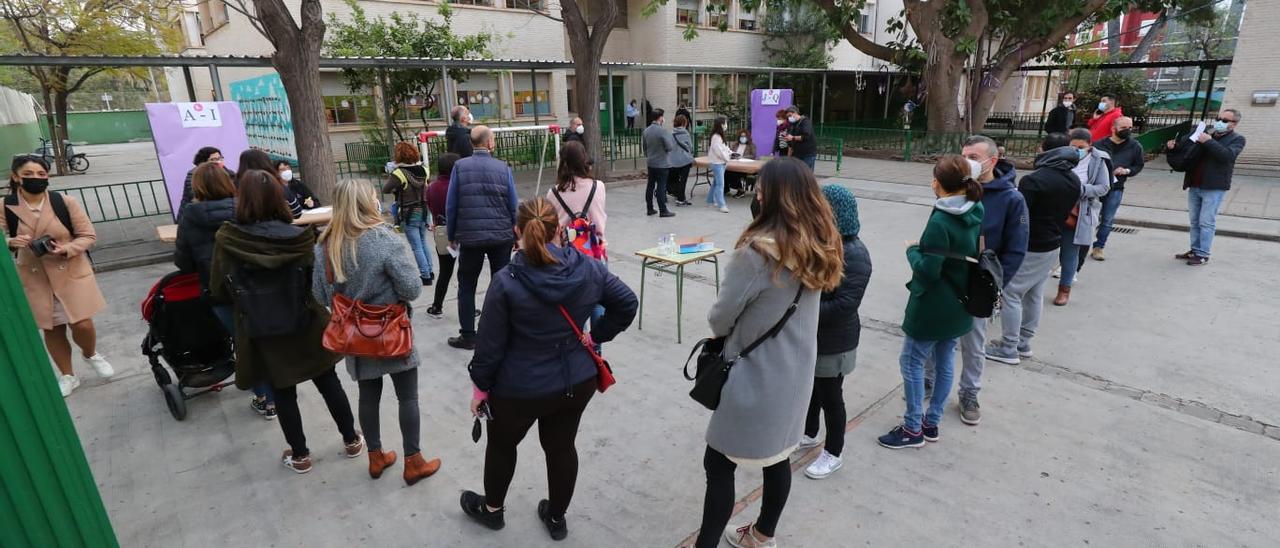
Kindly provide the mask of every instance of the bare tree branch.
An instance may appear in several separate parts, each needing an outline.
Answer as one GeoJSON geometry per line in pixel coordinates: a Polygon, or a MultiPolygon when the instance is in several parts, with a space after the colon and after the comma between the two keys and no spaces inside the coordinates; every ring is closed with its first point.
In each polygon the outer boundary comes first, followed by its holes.
{"type": "MultiPolygon", "coordinates": [[[[877,43],[867,38],[861,34],[854,24],[842,25],[841,34],[852,46],[868,55],[888,62],[897,63],[898,52],[892,48],[877,43]]],[[[841,12],[841,7],[836,5],[836,0],[816,0],[817,5],[831,18],[840,20],[841,12]]]]}

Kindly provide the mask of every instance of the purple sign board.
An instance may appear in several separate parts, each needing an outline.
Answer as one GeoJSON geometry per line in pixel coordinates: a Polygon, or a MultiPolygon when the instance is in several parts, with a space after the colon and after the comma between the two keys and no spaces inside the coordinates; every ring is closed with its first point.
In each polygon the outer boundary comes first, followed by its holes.
{"type": "Polygon", "coordinates": [[[753,89],[750,95],[752,141],[756,144],[757,156],[762,157],[770,155],[778,138],[776,119],[777,111],[791,106],[793,99],[793,89],[753,89]]]}
{"type": "Polygon", "coordinates": [[[173,217],[176,221],[183,192],[187,172],[193,168],[193,159],[200,148],[210,146],[220,149],[224,155],[226,168],[236,171],[238,167],[238,159],[241,152],[249,148],[244,122],[238,104],[232,101],[217,102],[181,103],[147,103],[145,106],[173,217]]]}

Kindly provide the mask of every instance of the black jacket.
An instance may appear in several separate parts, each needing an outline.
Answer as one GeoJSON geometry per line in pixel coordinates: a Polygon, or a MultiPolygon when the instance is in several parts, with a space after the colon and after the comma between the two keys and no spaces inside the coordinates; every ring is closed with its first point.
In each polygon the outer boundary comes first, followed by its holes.
{"type": "Polygon", "coordinates": [[[307,185],[297,178],[295,178],[287,182],[287,187],[295,196],[299,202],[306,208],[305,202],[309,198],[313,202],[310,208],[316,208],[321,206],[319,199],[307,185]]]}
{"type": "Polygon", "coordinates": [[[494,275],[486,295],[477,335],[477,346],[469,368],[471,378],[478,389],[501,397],[514,398],[544,398],[571,394],[573,386],[597,376],[595,363],[558,309],[562,304],[580,327],[588,321],[597,303],[606,309],[599,322],[593,322],[590,332],[594,342],[603,343],[612,340],[632,323],[638,307],[637,297],[619,278],[609,272],[603,263],[589,259],[575,248],[547,247],[558,263],[535,268],[528,263],[523,252],[517,252],[509,265],[494,275]]]}
{"type": "Polygon", "coordinates": [[[1169,152],[1167,162],[1174,171],[1185,172],[1183,188],[1198,187],[1204,190],[1230,190],[1235,160],[1245,147],[1246,139],[1234,130],[1223,134],[1214,135],[1212,139],[1204,143],[1193,142],[1181,136],[1176,139],[1175,149],[1169,152]]]}
{"type": "Polygon", "coordinates": [[[833,292],[825,292],[821,295],[819,309],[819,320],[817,332],[817,354],[822,355],[840,354],[856,348],[859,344],[861,326],[858,311],[872,273],[872,264],[867,247],[855,236],[844,238],[843,244],[844,266],[843,277],[839,286],[833,292]]]}
{"type": "Polygon", "coordinates": [[[458,154],[463,158],[471,156],[473,152],[473,147],[470,134],[470,128],[455,124],[451,124],[446,130],[446,151],[458,154]]]}
{"type": "Polygon", "coordinates": [[[1044,124],[1044,129],[1046,133],[1066,133],[1075,121],[1075,110],[1059,104],[1049,112],[1048,116],[1044,124]]]}
{"type": "Polygon", "coordinates": [[[1035,160],[1036,170],[1022,178],[1018,187],[1026,201],[1030,224],[1027,251],[1041,253],[1057,250],[1061,247],[1064,223],[1081,196],[1082,185],[1079,179],[1071,170],[1080,162],[1075,147],[1064,146],[1039,154],[1035,160]]]}
{"type": "Polygon", "coordinates": [[[1099,140],[1093,144],[1094,147],[1107,153],[1110,157],[1112,169],[1122,167],[1130,170],[1129,174],[1122,176],[1114,176],[1110,191],[1123,191],[1125,182],[1128,178],[1136,176],[1142,171],[1145,165],[1145,152],[1141,144],[1135,138],[1130,138],[1118,145],[1108,137],[1099,140]]]}
{"type": "Polygon", "coordinates": [[[562,140],[564,145],[569,142],[576,141],[580,143],[585,147],[586,145],[585,141],[584,136],[579,134],[574,131],[567,130],[562,140]]]}
{"type": "MultiPolygon", "coordinates": [[[[179,206],[178,217],[180,219],[183,209],[194,200],[194,193],[192,185],[192,180],[195,169],[194,167],[188,171],[185,177],[183,195],[179,206]]],[[[224,169],[234,184],[236,181],[236,173],[228,169],[224,169]]]]}
{"type": "Polygon", "coordinates": [[[794,157],[800,159],[817,155],[817,145],[812,122],[809,117],[802,117],[796,124],[790,124],[789,133],[794,136],[799,136],[801,140],[793,141],[788,143],[794,157]]]}
{"type": "Polygon", "coordinates": [[[208,289],[210,265],[212,259],[215,235],[224,222],[234,219],[235,202],[233,197],[224,199],[206,202],[193,202],[186,207],[178,227],[174,255],[174,264],[181,272],[198,272],[202,289],[208,289]]]}

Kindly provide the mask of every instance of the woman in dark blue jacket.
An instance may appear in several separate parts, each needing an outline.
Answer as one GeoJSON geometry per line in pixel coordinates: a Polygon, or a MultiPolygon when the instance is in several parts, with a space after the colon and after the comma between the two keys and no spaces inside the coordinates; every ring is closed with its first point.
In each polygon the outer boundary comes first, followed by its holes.
{"type": "Polygon", "coordinates": [[[630,326],[639,304],[633,292],[603,265],[571,247],[560,248],[552,243],[560,232],[557,212],[545,198],[535,198],[519,205],[515,228],[520,248],[509,265],[495,275],[487,292],[474,357],[469,367],[476,394],[472,402],[472,413],[479,415],[485,400],[491,413],[485,459],[485,495],[465,490],[460,501],[465,514],[495,531],[504,527],[504,499],[516,468],[517,446],[536,421],[547,462],[550,499],[539,502],[538,513],[553,540],[567,537],[566,513],[577,477],[577,455],[574,443],[582,414],[597,387],[597,366],[583,344],[606,343],[630,326]],[[604,306],[604,314],[593,324],[587,341],[580,341],[558,307],[563,306],[581,329],[597,305],[604,306]]]}

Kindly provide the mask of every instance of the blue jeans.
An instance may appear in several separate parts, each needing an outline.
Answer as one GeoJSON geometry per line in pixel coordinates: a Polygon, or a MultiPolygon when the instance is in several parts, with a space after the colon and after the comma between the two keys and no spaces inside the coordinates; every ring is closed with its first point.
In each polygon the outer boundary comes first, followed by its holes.
{"type": "Polygon", "coordinates": [[[812,172],[815,168],[816,162],[816,155],[809,156],[798,158],[807,165],[812,172]]]}
{"type": "Polygon", "coordinates": [[[1082,266],[1083,259],[1087,256],[1088,246],[1077,245],[1072,242],[1074,235],[1074,230],[1064,228],[1063,239],[1059,254],[1059,264],[1061,271],[1060,286],[1071,287],[1078,271],[1082,266]]]}
{"type": "Polygon", "coordinates": [[[403,223],[402,227],[415,258],[421,278],[427,278],[433,276],[432,263],[430,257],[433,253],[428,236],[429,219],[419,212],[415,212],[403,223]]]}
{"type": "Polygon", "coordinates": [[[903,379],[907,408],[904,418],[904,428],[911,432],[920,432],[923,423],[936,426],[941,418],[953,383],[954,355],[958,339],[947,339],[939,341],[921,341],[905,335],[903,347],[900,357],[900,366],[903,379]],[[933,394],[926,413],[924,409],[924,383],[925,363],[931,356],[934,361],[935,372],[933,394]]]}
{"type": "Polygon", "coordinates": [[[713,176],[713,180],[706,198],[706,203],[714,205],[720,208],[727,208],[724,196],[725,180],[725,175],[728,164],[713,164],[710,165],[713,176]]]}
{"type": "MultiPolygon", "coordinates": [[[[234,308],[230,305],[212,305],[211,310],[229,334],[234,333],[234,308]]],[[[256,397],[265,398],[268,405],[274,405],[275,402],[274,393],[269,382],[265,382],[253,387],[253,391],[256,397]]]]}
{"type": "Polygon", "coordinates": [[[1195,187],[1188,189],[1188,204],[1190,223],[1189,229],[1191,250],[1198,256],[1209,258],[1216,227],[1216,218],[1227,190],[1203,190],[1195,187]]]}
{"type": "Polygon", "coordinates": [[[1121,204],[1124,190],[1110,190],[1101,200],[1101,209],[1099,226],[1096,233],[1096,238],[1093,248],[1105,248],[1108,236],[1112,230],[1116,214],[1121,204]]]}

